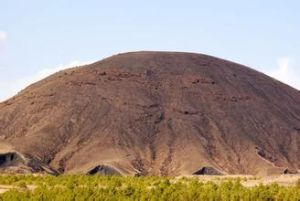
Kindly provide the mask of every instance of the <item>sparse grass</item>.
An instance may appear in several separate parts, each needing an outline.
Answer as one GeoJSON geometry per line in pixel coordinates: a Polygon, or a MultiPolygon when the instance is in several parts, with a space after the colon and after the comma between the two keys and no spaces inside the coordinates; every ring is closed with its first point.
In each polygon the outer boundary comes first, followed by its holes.
{"type": "Polygon", "coordinates": [[[244,178],[227,178],[223,180],[220,178],[213,178],[218,182],[208,181],[203,182],[199,178],[178,178],[156,177],[131,177],[109,176],[94,176],[72,175],[65,175],[56,177],[47,175],[33,176],[35,175],[0,175],[0,186],[8,186],[12,188],[0,195],[0,200],[7,200],[11,201],[18,200],[66,200],[110,200],[115,201],[119,200],[156,201],[165,201],[169,200],[174,201],[236,201],[240,200],[247,201],[300,201],[300,181],[291,186],[281,186],[275,183],[267,185],[259,185],[252,187],[246,187],[242,185],[244,178]]]}

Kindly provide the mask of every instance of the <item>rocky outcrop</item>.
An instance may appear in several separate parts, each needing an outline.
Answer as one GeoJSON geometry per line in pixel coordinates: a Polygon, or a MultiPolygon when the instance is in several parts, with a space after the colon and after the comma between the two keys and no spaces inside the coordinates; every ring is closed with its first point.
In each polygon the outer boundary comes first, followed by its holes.
{"type": "Polygon", "coordinates": [[[195,175],[221,175],[223,174],[219,171],[212,167],[203,167],[194,173],[192,174],[195,175]]]}
{"type": "Polygon", "coordinates": [[[90,175],[97,175],[95,174],[104,175],[121,175],[118,171],[111,167],[104,165],[99,165],[95,167],[94,167],[89,170],[88,170],[87,174],[90,175]]]}

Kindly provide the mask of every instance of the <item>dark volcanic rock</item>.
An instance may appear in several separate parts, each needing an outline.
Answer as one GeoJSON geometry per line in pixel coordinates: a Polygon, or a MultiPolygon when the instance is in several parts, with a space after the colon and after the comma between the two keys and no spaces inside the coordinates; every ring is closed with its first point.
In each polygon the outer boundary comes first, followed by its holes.
{"type": "Polygon", "coordinates": [[[104,175],[120,175],[120,173],[116,170],[113,168],[103,165],[99,165],[91,169],[86,173],[89,175],[93,175],[97,174],[104,175]]]}
{"type": "Polygon", "coordinates": [[[204,167],[194,173],[192,174],[195,175],[221,175],[223,174],[214,168],[210,167],[204,167]]]}
{"type": "Polygon", "coordinates": [[[61,172],[87,172],[89,168],[104,164],[108,167],[118,170],[121,174],[140,175],[178,175],[193,174],[201,167],[210,167],[226,174],[265,174],[282,173],[286,170],[297,171],[300,167],[300,95],[298,91],[252,69],[231,62],[200,54],[164,52],[137,52],[117,55],[83,67],[74,68],[59,72],[27,88],[11,99],[0,104],[0,143],[8,145],[29,159],[33,159],[51,170],[61,172]]]}

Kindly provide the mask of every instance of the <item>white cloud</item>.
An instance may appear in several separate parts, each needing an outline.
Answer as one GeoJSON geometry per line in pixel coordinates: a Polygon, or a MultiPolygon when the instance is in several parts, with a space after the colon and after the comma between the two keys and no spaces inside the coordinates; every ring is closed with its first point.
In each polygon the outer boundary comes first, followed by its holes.
{"type": "Polygon", "coordinates": [[[20,78],[15,80],[3,81],[0,80],[0,102],[5,100],[17,94],[17,93],[31,84],[45,78],[50,75],[61,70],[63,70],[71,67],[80,66],[92,63],[93,62],[87,62],[73,61],[66,65],[60,65],[57,67],[47,69],[43,69],[40,71],[32,75],[26,76],[20,78]]]}
{"type": "Polygon", "coordinates": [[[6,41],[7,39],[7,33],[3,31],[0,31],[0,43],[6,41]]]}
{"type": "Polygon", "coordinates": [[[300,90],[300,69],[298,69],[295,67],[293,59],[289,57],[282,57],[277,60],[278,67],[272,71],[268,73],[267,74],[274,78],[283,82],[299,90],[300,90]]]}

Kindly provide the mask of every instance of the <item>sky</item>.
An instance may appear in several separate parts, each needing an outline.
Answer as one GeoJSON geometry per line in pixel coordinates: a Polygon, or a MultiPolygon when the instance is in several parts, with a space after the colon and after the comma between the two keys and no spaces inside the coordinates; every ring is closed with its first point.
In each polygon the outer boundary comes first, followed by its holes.
{"type": "Polygon", "coordinates": [[[149,1],[133,0],[112,0],[108,1],[96,0],[53,0],[49,1],[43,0],[0,0],[0,101],[6,100],[28,85],[57,71],[70,67],[90,63],[115,54],[123,52],[144,50],[179,51],[203,53],[222,58],[246,65],[282,81],[300,90],[300,1],[294,0],[221,0],[183,0],[153,0],[149,1]]]}

